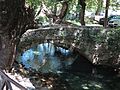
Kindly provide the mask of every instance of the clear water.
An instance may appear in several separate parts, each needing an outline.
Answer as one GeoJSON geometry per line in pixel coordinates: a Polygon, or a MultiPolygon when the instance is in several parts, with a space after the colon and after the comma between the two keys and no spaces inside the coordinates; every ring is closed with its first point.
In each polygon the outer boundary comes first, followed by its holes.
{"type": "Polygon", "coordinates": [[[65,86],[68,88],[63,90],[120,90],[120,77],[114,76],[105,76],[101,74],[89,73],[73,72],[74,73],[70,72],[62,71],[62,74],[60,70],[72,64],[75,59],[76,58],[71,56],[70,57],[71,53],[70,51],[60,47],[55,47],[53,44],[49,43],[42,43],[44,44],[40,44],[37,46],[23,52],[21,56],[19,56],[19,61],[23,63],[24,64],[26,68],[32,68],[38,71],[45,73],[51,72],[56,73],[63,79],[67,82],[69,86],[65,86]],[[57,56],[56,51],[59,51],[60,53],[60,55],[58,55],[57,56]]]}
{"type": "Polygon", "coordinates": [[[40,44],[37,46],[23,52],[24,53],[20,56],[19,57],[19,61],[23,64],[24,64],[26,68],[30,68],[34,69],[38,71],[38,70],[44,73],[51,72],[55,72],[55,73],[62,68],[64,67],[62,66],[66,66],[69,65],[73,62],[74,58],[69,56],[68,58],[67,56],[70,54],[70,51],[60,47],[55,47],[53,44],[49,43],[42,43],[44,44],[40,44]],[[66,59],[65,61],[63,57],[62,59],[60,55],[59,58],[55,53],[55,51],[59,51],[60,52],[62,56],[66,57],[67,57],[66,59]]]}

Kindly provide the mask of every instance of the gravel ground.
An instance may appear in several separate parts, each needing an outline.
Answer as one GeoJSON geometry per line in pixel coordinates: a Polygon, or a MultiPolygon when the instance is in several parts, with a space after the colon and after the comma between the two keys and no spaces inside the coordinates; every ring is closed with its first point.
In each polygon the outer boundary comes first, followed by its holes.
{"type": "MultiPolygon", "coordinates": [[[[18,83],[24,87],[28,90],[35,90],[35,88],[31,82],[30,82],[29,78],[22,77],[20,74],[14,73],[16,74],[7,73],[5,74],[9,76],[7,77],[11,77],[10,78],[18,83]]],[[[13,84],[11,82],[12,89],[15,90],[22,90],[20,89],[13,84]]]]}

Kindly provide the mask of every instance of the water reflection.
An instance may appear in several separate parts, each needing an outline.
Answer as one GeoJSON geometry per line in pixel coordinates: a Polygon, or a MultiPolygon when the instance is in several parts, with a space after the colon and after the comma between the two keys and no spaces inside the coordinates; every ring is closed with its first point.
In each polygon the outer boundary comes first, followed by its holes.
{"type": "Polygon", "coordinates": [[[60,53],[66,56],[70,54],[70,51],[65,49],[61,47],[57,47],[57,51],[58,51],[62,52],[60,53]]]}
{"type": "Polygon", "coordinates": [[[62,60],[66,58],[60,58],[57,54],[56,56],[55,52],[59,52],[62,54],[60,55],[67,56],[70,54],[70,51],[65,49],[61,47],[55,47],[53,44],[49,43],[42,43],[44,44],[40,44],[37,46],[25,51],[22,55],[21,57],[20,55],[20,61],[24,64],[26,68],[30,68],[38,70],[42,72],[56,72],[56,71],[61,69],[64,66],[69,65],[73,62],[73,58],[67,57],[67,59],[71,62],[66,63],[68,62],[66,62],[62,60]]]}
{"type": "Polygon", "coordinates": [[[31,67],[31,62],[33,62],[35,55],[34,56],[34,51],[32,49],[28,49],[30,50],[25,51],[21,57],[21,62],[26,66],[24,67],[29,67],[27,68],[31,67]]]}

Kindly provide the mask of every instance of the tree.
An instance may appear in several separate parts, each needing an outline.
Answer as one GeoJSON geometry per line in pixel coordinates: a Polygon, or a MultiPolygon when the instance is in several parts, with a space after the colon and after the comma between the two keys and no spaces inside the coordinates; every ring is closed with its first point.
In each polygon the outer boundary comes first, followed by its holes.
{"type": "Polygon", "coordinates": [[[17,45],[19,44],[20,38],[25,31],[30,27],[34,27],[34,20],[33,9],[29,7],[26,7],[25,4],[25,0],[1,0],[0,3],[0,68],[5,69],[11,70],[9,69],[11,68],[14,61],[16,57],[16,53],[17,45]]]}
{"type": "Polygon", "coordinates": [[[81,25],[83,25],[84,27],[85,23],[84,18],[85,13],[85,9],[86,5],[85,0],[79,0],[78,3],[81,7],[81,10],[79,16],[80,14],[80,21],[81,25]]]}
{"type": "Polygon", "coordinates": [[[105,17],[104,26],[106,29],[108,22],[108,12],[110,1],[111,0],[106,0],[106,4],[105,13],[105,17]]]}
{"type": "MultiPolygon", "coordinates": [[[[61,24],[59,23],[61,23],[63,19],[66,15],[68,8],[68,1],[64,0],[63,1],[61,0],[60,3],[62,4],[62,8],[61,9],[59,15],[56,15],[56,11],[54,12],[47,10],[45,10],[45,13],[48,18],[52,18],[53,19],[53,23],[61,24]]],[[[56,3],[55,6],[54,8],[56,8],[56,3]]]]}

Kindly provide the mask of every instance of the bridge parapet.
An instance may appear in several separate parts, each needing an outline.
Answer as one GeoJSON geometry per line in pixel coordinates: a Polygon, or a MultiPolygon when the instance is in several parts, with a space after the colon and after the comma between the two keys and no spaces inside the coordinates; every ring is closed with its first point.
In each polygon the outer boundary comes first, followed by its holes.
{"type": "Polygon", "coordinates": [[[44,27],[42,27],[38,29],[35,29],[29,30],[25,33],[21,39],[21,42],[19,46],[20,49],[30,48],[32,46],[36,44],[38,44],[46,42],[50,42],[60,46],[65,47],[71,50],[75,47],[76,48],[78,48],[80,53],[84,55],[92,62],[96,64],[108,64],[112,65],[119,64],[120,60],[120,30],[108,30],[98,27],[80,27],[66,26],[62,26],[58,25],[60,26],[44,27]]]}

